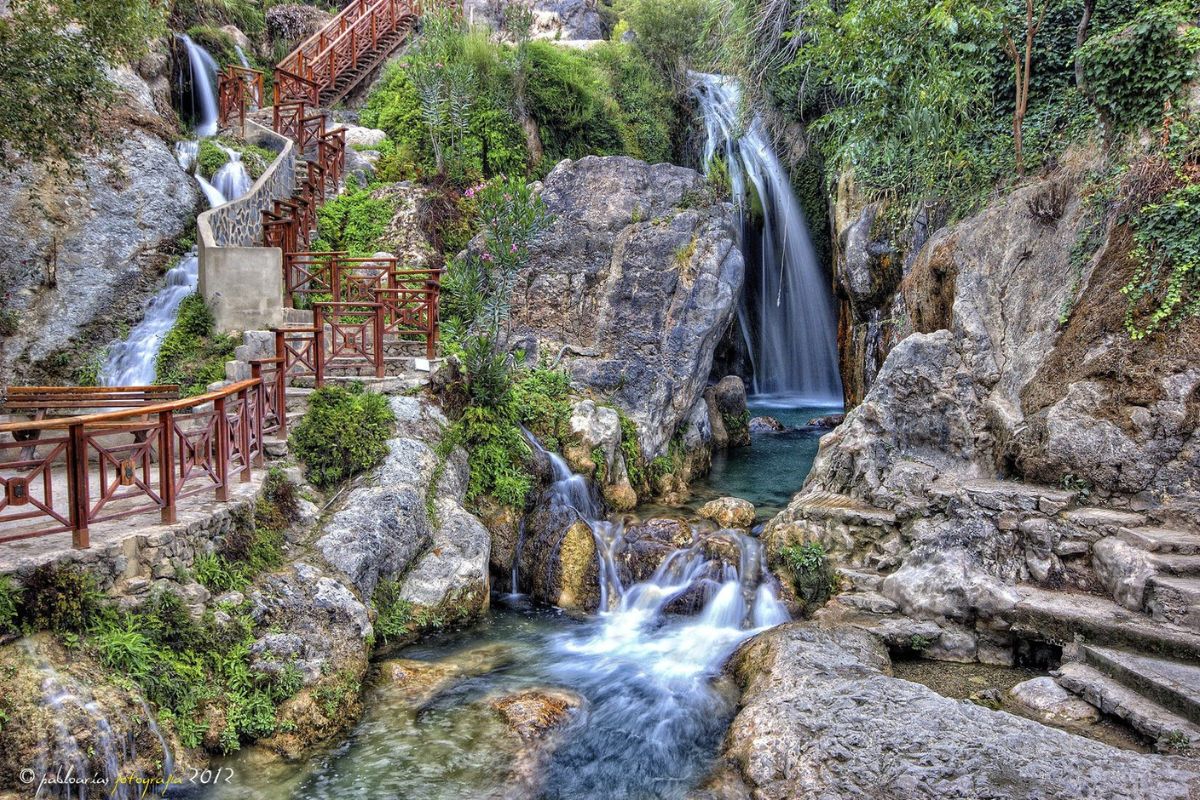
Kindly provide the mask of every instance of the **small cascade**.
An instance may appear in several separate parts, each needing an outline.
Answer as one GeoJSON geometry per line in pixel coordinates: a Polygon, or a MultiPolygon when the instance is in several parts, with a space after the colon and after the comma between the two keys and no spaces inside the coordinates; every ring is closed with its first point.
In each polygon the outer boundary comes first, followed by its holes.
{"type": "Polygon", "coordinates": [[[174,769],[173,753],[145,701],[141,701],[142,714],[137,724],[145,724],[147,733],[159,744],[161,752],[139,753],[134,724],[118,710],[103,708],[88,688],[71,676],[56,671],[27,640],[24,647],[42,675],[42,701],[54,722],[53,741],[43,741],[39,750],[41,763],[35,765],[35,775],[53,774],[62,781],[56,785],[47,784],[38,795],[85,800],[90,797],[129,800],[149,795],[158,796],[174,769]],[[161,783],[143,785],[127,779],[131,777],[160,777],[140,775],[141,770],[156,763],[161,771],[161,783]],[[78,731],[87,731],[86,748],[80,746],[78,731]],[[105,784],[88,784],[97,774],[106,780],[105,784]]]}
{"type": "Polygon", "coordinates": [[[235,43],[234,48],[236,54],[242,67],[247,69],[251,69],[251,66],[246,55],[241,47],[235,43]]]}
{"type": "Polygon", "coordinates": [[[234,199],[244,196],[250,189],[253,182],[248,173],[240,153],[229,148],[218,145],[228,155],[230,160],[220,168],[212,178],[212,185],[222,198],[234,199]]]}
{"type": "Polygon", "coordinates": [[[216,91],[216,76],[219,68],[212,56],[185,34],[180,34],[178,38],[184,45],[188,54],[192,91],[193,110],[196,122],[195,130],[199,137],[210,137],[216,134],[218,125],[218,111],[216,91]]]}
{"type": "Polygon", "coordinates": [[[747,288],[739,312],[739,324],[753,363],[753,393],[799,397],[812,404],[839,404],[842,397],[836,340],[836,316],[829,283],[815,255],[804,214],[792,190],[789,176],[772,148],[763,123],[757,115],[747,123],[742,116],[742,92],[735,80],[721,76],[694,72],[694,95],[703,114],[706,131],[704,165],[710,172],[718,155],[725,160],[734,201],[742,221],[743,253],[760,255],[757,265],[747,258],[747,288]],[[763,211],[761,241],[749,247],[753,229],[749,208],[752,190],[763,211]]]}
{"type": "MultiPolygon", "coordinates": [[[[98,376],[99,384],[106,386],[136,386],[154,384],[158,354],[163,340],[174,324],[182,300],[197,290],[199,270],[198,254],[194,249],[167,272],[163,287],[151,300],[142,319],[125,340],[111,344],[98,376]]],[[[212,177],[211,182],[199,173],[197,166],[200,144],[197,140],[177,142],[173,152],[182,170],[192,173],[211,209],[243,196],[250,188],[252,183],[238,152],[222,147],[231,159],[212,177]]],[[[202,48],[190,44],[202,53],[202,48]]]]}

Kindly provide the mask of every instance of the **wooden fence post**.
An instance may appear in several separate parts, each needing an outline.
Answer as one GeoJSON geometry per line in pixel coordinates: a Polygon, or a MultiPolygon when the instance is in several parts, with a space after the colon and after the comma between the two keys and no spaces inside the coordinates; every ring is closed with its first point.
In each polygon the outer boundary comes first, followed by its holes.
{"type": "Polygon", "coordinates": [[[252,478],[252,464],[250,454],[251,409],[249,403],[249,392],[245,389],[241,389],[238,393],[240,407],[239,422],[239,447],[241,452],[243,465],[240,476],[240,482],[250,482],[252,478]]]}
{"type": "Polygon", "coordinates": [[[162,411],[159,415],[159,487],[162,500],[161,519],[162,523],[172,523],[176,522],[175,458],[173,411],[162,411]]]}
{"type": "Polygon", "coordinates": [[[77,549],[87,549],[90,545],[88,525],[89,512],[87,451],[82,424],[70,425],[69,431],[67,455],[68,493],[73,547],[77,549]]]}
{"type": "Polygon", "coordinates": [[[217,476],[220,483],[216,493],[217,499],[222,502],[228,501],[229,465],[229,432],[225,398],[221,397],[214,400],[215,431],[216,443],[217,476]]]}

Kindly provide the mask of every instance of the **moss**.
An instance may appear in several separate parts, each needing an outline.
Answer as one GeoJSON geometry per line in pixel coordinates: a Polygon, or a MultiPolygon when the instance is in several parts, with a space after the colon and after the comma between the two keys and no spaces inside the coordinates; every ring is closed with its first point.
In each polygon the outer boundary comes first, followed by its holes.
{"type": "Polygon", "coordinates": [[[180,305],[175,323],[164,339],[157,358],[155,383],[160,384],[178,384],[184,397],[206,393],[209,385],[225,379],[225,362],[233,358],[237,340],[232,336],[215,332],[213,316],[199,293],[186,296],[180,305]]]}
{"type": "Polygon", "coordinates": [[[17,616],[22,629],[28,632],[43,630],[59,633],[78,633],[90,628],[102,620],[106,613],[103,593],[93,575],[76,566],[60,564],[43,564],[22,581],[21,602],[17,616]]]}
{"type": "Polygon", "coordinates": [[[18,628],[18,618],[23,592],[21,587],[14,582],[10,575],[0,575],[0,636],[17,632],[18,628]]]}
{"type": "Polygon", "coordinates": [[[794,594],[802,613],[807,613],[812,609],[821,605],[830,597],[835,578],[824,549],[818,542],[807,542],[800,544],[781,547],[773,559],[789,577],[794,594]]]}

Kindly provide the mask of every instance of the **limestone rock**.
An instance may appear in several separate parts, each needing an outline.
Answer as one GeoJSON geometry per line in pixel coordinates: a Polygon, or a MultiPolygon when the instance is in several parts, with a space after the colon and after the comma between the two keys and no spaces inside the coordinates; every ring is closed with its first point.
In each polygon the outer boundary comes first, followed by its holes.
{"type": "Polygon", "coordinates": [[[369,149],[377,147],[387,138],[387,133],[382,130],[351,125],[345,125],[345,132],[346,143],[348,147],[356,149],[369,149]]]}
{"type": "Polygon", "coordinates": [[[748,501],[740,498],[730,497],[723,497],[704,504],[698,511],[700,517],[712,520],[724,528],[748,528],[753,525],[756,514],[754,505],[748,501]]]}
{"type": "Polygon", "coordinates": [[[530,689],[491,700],[489,704],[518,736],[526,740],[539,738],[566,724],[580,712],[585,700],[577,693],[559,689],[530,689]]]}
{"type": "Polygon", "coordinates": [[[0,228],[0,284],[8,294],[4,304],[20,318],[16,332],[5,338],[0,360],[0,383],[71,384],[74,371],[143,315],[149,298],[161,287],[161,275],[172,259],[166,254],[194,221],[200,199],[194,180],[179,167],[168,143],[149,131],[170,135],[172,131],[157,114],[149,87],[134,73],[122,69],[114,74],[123,95],[115,106],[121,112],[107,123],[113,128],[112,144],[96,153],[83,153],[78,172],[58,180],[39,167],[17,164],[0,178],[0,217],[7,222],[0,228]]]}
{"type": "Polygon", "coordinates": [[[1043,676],[1019,683],[1009,690],[1009,699],[1015,704],[1042,721],[1052,724],[1090,724],[1099,720],[1100,714],[1098,709],[1065,689],[1051,677],[1043,676]]]}
{"type": "Polygon", "coordinates": [[[461,507],[455,500],[444,498],[435,503],[439,524],[434,530],[431,550],[417,560],[401,583],[400,598],[418,605],[436,609],[451,605],[455,615],[474,617],[487,609],[489,600],[489,578],[490,534],[480,521],[461,507]]]}
{"type": "Polygon", "coordinates": [[[692,170],[665,164],[651,166],[627,157],[591,157],[560,163],[543,181],[542,196],[555,223],[533,248],[529,265],[517,277],[510,316],[515,341],[533,340],[550,359],[561,357],[577,386],[606,397],[626,411],[638,426],[643,454],[648,458],[663,454],[670,439],[701,402],[716,345],[731,322],[743,278],[743,264],[734,233],[732,207],[723,203],[696,205],[695,198],[703,196],[704,179],[692,170]]]}
{"type": "Polygon", "coordinates": [[[748,641],[734,654],[727,669],[742,691],[741,706],[726,735],[718,770],[698,797],[815,798],[887,797],[902,800],[949,797],[985,797],[998,799],[1127,797],[1143,800],[1189,797],[1200,788],[1200,771],[1189,761],[1136,754],[1050,728],[1030,720],[943,697],[924,686],[887,676],[888,656],[873,638],[862,632],[820,629],[808,623],[779,626],[748,641]]]}
{"type": "Polygon", "coordinates": [[[751,433],[775,433],[784,431],[787,428],[775,418],[768,416],[759,416],[752,418],[749,422],[749,429],[751,433]]]}

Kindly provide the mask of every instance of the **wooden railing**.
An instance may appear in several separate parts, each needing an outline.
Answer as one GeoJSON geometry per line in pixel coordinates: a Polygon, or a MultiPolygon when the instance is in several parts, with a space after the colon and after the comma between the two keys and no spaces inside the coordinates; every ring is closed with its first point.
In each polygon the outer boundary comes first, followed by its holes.
{"type": "Polygon", "coordinates": [[[285,80],[275,100],[301,99],[314,105],[318,104],[320,91],[335,87],[344,76],[357,72],[364,62],[373,64],[382,42],[390,42],[393,35],[412,29],[422,10],[421,4],[412,0],[354,0],[323,28],[301,44],[279,63],[278,70],[284,73],[285,80]],[[313,85],[320,87],[311,95],[313,85]]]}
{"type": "Polygon", "coordinates": [[[246,112],[262,107],[264,100],[264,75],[263,71],[231,65],[227,65],[218,75],[218,106],[219,116],[222,123],[228,125],[236,118],[240,127],[244,127],[246,112]]]}
{"type": "Polygon", "coordinates": [[[0,434],[11,434],[13,441],[0,442],[0,543],[71,530],[75,548],[89,547],[89,525],[158,510],[163,523],[175,523],[178,500],[206,491],[214,491],[217,500],[226,501],[231,481],[250,482],[252,469],[264,464],[263,440],[268,432],[286,436],[286,373],[279,357],[253,362],[251,378],[200,396],[117,411],[2,424],[0,434]],[[38,438],[33,452],[20,452],[34,433],[38,438]]]}

